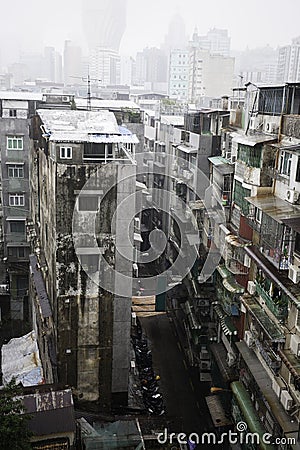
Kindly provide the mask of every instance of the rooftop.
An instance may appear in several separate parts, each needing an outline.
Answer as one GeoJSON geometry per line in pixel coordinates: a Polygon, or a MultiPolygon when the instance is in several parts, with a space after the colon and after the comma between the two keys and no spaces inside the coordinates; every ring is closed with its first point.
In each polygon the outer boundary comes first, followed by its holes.
{"type": "Polygon", "coordinates": [[[3,100],[29,100],[42,101],[43,97],[44,94],[40,92],[41,93],[33,92],[13,91],[0,91],[0,99],[3,100]]]}
{"type": "MultiPolygon", "coordinates": [[[[132,109],[136,110],[140,110],[140,106],[135,103],[135,102],[127,100],[109,100],[93,99],[92,97],[91,102],[91,107],[94,108],[113,110],[132,109]]],[[[87,99],[81,98],[76,98],[75,101],[77,108],[86,108],[87,104],[87,99]]]]}
{"type": "Polygon", "coordinates": [[[36,111],[43,123],[44,134],[50,141],[57,142],[108,142],[137,143],[139,139],[124,127],[119,127],[114,114],[108,110],[94,111],[62,110],[45,110],[41,109],[36,111]]]}
{"type": "Polygon", "coordinates": [[[291,219],[296,218],[300,219],[300,206],[295,206],[273,195],[266,195],[268,196],[254,197],[246,197],[245,199],[251,204],[261,210],[269,216],[275,220],[280,223],[284,223],[286,219],[291,219]]]}

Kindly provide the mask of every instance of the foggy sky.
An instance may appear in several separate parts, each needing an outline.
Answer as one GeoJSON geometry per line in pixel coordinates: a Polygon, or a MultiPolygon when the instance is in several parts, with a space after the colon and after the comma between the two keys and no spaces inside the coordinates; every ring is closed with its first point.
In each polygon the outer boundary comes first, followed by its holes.
{"type": "MultiPolygon", "coordinates": [[[[192,34],[196,25],[200,34],[205,34],[211,27],[227,28],[231,37],[231,49],[236,50],[244,50],[247,45],[251,48],[268,45],[274,47],[291,43],[292,38],[300,35],[299,19],[300,15],[300,0],[254,0],[250,1],[234,0],[180,0],[128,0],[127,17],[127,28],[121,42],[121,54],[136,56],[136,52],[147,46],[159,46],[163,41],[168,29],[169,22],[174,14],[180,13],[183,17],[188,35],[192,34]]],[[[45,45],[55,46],[62,53],[64,41],[68,39],[74,40],[86,50],[86,41],[82,30],[81,9],[81,0],[52,0],[48,2],[43,2],[36,0],[17,0],[11,1],[1,0],[0,57],[3,63],[17,61],[20,51],[41,51],[45,45]]]]}

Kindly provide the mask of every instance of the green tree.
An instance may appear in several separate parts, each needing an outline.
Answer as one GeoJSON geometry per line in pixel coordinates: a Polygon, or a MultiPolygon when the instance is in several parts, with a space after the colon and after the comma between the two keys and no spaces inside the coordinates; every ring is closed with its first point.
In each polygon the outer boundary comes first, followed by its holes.
{"type": "Polygon", "coordinates": [[[20,397],[22,394],[22,388],[16,384],[14,379],[0,391],[0,450],[28,450],[32,449],[30,442],[30,438],[32,434],[28,427],[28,421],[30,420],[30,416],[24,412],[24,406],[20,397]]]}

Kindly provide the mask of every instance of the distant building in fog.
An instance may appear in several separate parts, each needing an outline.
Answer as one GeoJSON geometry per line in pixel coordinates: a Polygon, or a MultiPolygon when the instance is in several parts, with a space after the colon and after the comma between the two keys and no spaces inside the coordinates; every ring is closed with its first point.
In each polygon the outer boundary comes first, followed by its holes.
{"type": "Polygon", "coordinates": [[[145,48],[142,52],[138,52],[136,58],[136,82],[139,84],[143,84],[146,82],[159,83],[163,83],[167,81],[167,56],[164,51],[154,47],[152,48],[145,48]]]}
{"type": "Polygon", "coordinates": [[[118,52],[121,40],[126,28],[126,16],[127,0],[91,0],[87,1],[83,0],[82,5],[83,28],[86,36],[89,48],[100,47],[112,49],[118,52]]]}
{"type": "Polygon", "coordinates": [[[231,41],[228,35],[228,31],[225,29],[218,29],[214,28],[209,30],[207,34],[202,36],[198,35],[197,29],[195,29],[192,40],[192,45],[200,49],[209,51],[211,54],[218,55],[222,55],[226,57],[230,56],[230,45],[231,41]]]}
{"type": "Polygon", "coordinates": [[[78,80],[74,77],[82,77],[82,55],[80,47],[73,44],[70,40],[66,40],[64,47],[64,83],[67,85],[74,84],[78,84],[78,80]]]}
{"type": "Polygon", "coordinates": [[[87,2],[83,0],[83,28],[88,42],[90,58],[90,70],[92,77],[101,80],[102,85],[116,84],[120,84],[120,62],[119,51],[120,43],[126,27],[126,14],[127,0],[90,0],[87,2]]]}
{"type": "Polygon", "coordinates": [[[185,24],[182,17],[178,13],[172,17],[169,26],[168,31],[165,37],[164,42],[161,47],[169,56],[170,51],[174,49],[183,48],[187,45],[188,39],[186,33],[185,24]]]}
{"type": "Polygon", "coordinates": [[[192,48],[189,55],[189,101],[197,103],[203,97],[219,97],[230,94],[233,85],[234,71],[234,58],[215,54],[211,54],[206,50],[202,50],[198,48],[192,48]]]}
{"type": "Polygon", "coordinates": [[[189,49],[176,49],[171,51],[170,55],[169,66],[169,96],[174,98],[175,97],[180,100],[184,100],[187,101],[188,97],[189,68],[190,63],[189,56],[189,49]]]}
{"type": "Polygon", "coordinates": [[[279,48],[278,62],[277,71],[277,81],[282,82],[290,81],[291,82],[296,81],[300,81],[300,36],[293,39],[291,45],[287,45],[279,48]]]}
{"type": "Polygon", "coordinates": [[[57,83],[61,83],[62,81],[62,58],[61,54],[56,51],[54,47],[45,47],[44,51],[45,69],[45,77],[50,81],[57,83]]]}

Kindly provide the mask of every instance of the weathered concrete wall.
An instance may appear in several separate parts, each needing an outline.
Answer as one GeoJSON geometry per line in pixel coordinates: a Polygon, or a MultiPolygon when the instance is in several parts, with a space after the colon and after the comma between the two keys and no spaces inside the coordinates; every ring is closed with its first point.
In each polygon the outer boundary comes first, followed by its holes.
{"type": "Polygon", "coordinates": [[[125,275],[127,278],[125,282],[117,278],[115,280],[116,289],[121,291],[123,295],[116,295],[114,299],[113,349],[112,380],[112,392],[116,397],[118,394],[118,401],[126,403],[127,399],[130,358],[130,339],[131,317],[132,279],[133,243],[130,239],[132,239],[134,230],[132,220],[135,215],[135,195],[131,196],[129,201],[125,200],[132,194],[135,193],[135,166],[129,165],[118,165],[118,172],[117,199],[118,213],[116,219],[116,246],[115,267],[117,274],[125,275]],[[128,236],[128,241],[125,237],[128,236]]]}
{"type": "Polygon", "coordinates": [[[298,115],[290,115],[286,116],[283,116],[282,129],[282,134],[287,136],[291,136],[295,138],[300,138],[300,116],[298,115]]]}

